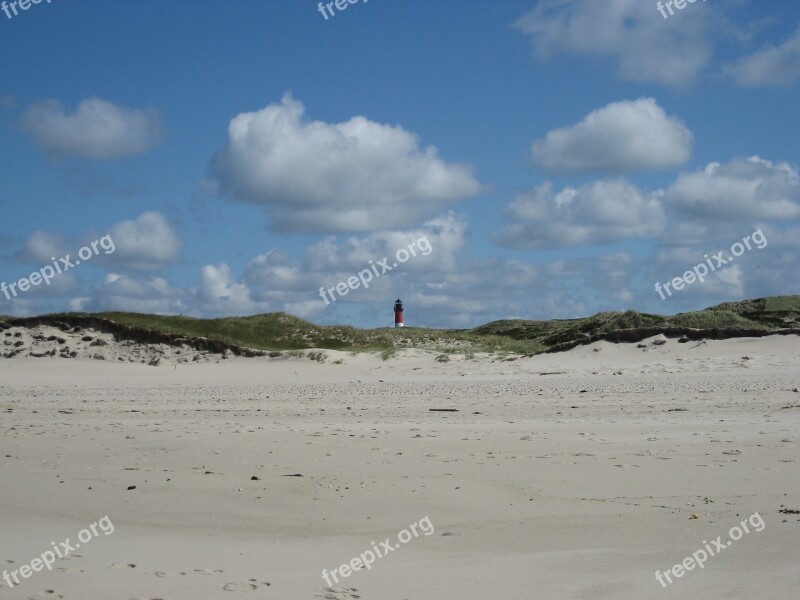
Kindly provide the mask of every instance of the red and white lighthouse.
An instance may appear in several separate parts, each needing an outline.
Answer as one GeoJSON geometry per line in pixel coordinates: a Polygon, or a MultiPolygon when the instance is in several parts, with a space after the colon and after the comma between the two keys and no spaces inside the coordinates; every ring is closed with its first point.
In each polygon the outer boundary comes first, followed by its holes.
{"type": "Polygon", "coordinates": [[[395,303],[394,307],[395,319],[395,327],[404,327],[403,306],[402,301],[398,298],[395,303]]]}

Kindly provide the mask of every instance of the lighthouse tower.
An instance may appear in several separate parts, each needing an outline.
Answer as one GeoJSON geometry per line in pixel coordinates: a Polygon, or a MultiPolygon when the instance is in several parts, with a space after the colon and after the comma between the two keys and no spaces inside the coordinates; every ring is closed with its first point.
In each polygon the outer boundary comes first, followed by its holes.
{"type": "Polygon", "coordinates": [[[398,298],[395,303],[394,307],[395,319],[395,327],[404,327],[403,308],[402,301],[398,298]]]}

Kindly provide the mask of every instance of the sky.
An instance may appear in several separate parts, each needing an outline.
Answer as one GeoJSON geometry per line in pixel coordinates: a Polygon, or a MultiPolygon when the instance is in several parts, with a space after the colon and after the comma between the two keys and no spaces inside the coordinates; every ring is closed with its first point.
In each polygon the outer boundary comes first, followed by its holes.
{"type": "Polygon", "coordinates": [[[800,93],[800,4],[794,0],[724,0],[661,2],[646,0],[340,0],[329,4],[302,0],[141,0],[133,2],[91,0],[5,1],[0,8],[0,315],[24,316],[69,311],[122,311],[214,317],[283,311],[319,324],[391,327],[394,299],[403,298],[407,326],[465,328],[504,318],[571,318],[627,309],[668,315],[747,298],[800,293],[800,93]]]}

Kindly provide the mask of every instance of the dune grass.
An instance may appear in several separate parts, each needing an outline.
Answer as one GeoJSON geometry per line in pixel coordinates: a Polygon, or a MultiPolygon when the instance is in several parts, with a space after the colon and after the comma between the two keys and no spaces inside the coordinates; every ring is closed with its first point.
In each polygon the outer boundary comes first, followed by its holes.
{"type": "MultiPolygon", "coordinates": [[[[167,316],[120,312],[108,312],[91,315],[83,313],[70,313],[75,316],[94,316],[132,327],[185,336],[202,337],[256,349],[270,351],[324,349],[357,352],[379,352],[384,360],[390,359],[397,351],[407,348],[420,348],[446,354],[457,353],[472,356],[476,353],[506,355],[533,354],[543,351],[556,344],[578,340],[592,334],[606,333],[617,330],[651,327],[686,327],[702,329],[729,328],[768,330],[791,326],[800,327],[800,296],[779,296],[721,304],[704,310],[669,316],[654,315],[633,311],[600,313],[586,318],[555,320],[499,320],[468,330],[429,329],[415,327],[363,329],[340,325],[328,326],[316,325],[297,317],[281,312],[249,316],[205,319],[182,316],[167,316]]],[[[55,315],[68,321],[71,314],[55,315]]],[[[1,322],[11,317],[0,317],[1,322]]]]}

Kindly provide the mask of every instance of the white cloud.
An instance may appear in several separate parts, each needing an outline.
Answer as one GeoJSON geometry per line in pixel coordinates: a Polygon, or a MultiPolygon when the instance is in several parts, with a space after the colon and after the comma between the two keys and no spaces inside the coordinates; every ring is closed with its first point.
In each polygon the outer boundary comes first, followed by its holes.
{"type": "Polygon", "coordinates": [[[18,261],[35,264],[48,264],[52,262],[51,257],[60,258],[69,255],[74,258],[80,248],[109,235],[113,245],[104,240],[97,247],[97,252],[91,261],[85,262],[97,266],[106,266],[113,265],[115,269],[125,270],[130,269],[139,270],[158,269],[176,262],[180,256],[184,245],[182,240],[163,216],[159,212],[152,211],[143,213],[133,220],[128,220],[117,223],[104,232],[88,232],[75,239],[69,239],[65,236],[44,231],[35,231],[28,238],[23,247],[15,256],[18,261]]]}
{"type": "Polygon", "coordinates": [[[800,81],[800,27],[791,38],[779,46],[768,44],[754,53],[726,66],[724,70],[737,84],[750,87],[769,86],[789,87],[800,81]]]}
{"type": "Polygon", "coordinates": [[[270,217],[272,227],[292,230],[342,232],[406,227],[447,204],[477,194],[481,188],[468,165],[445,163],[433,146],[421,147],[417,136],[399,127],[373,122],[359,115],[345,122],[332,124],[304,119],[304,106],[286,93],[279,104],[272,104],[257,112],[239,114],[229,123],[229,145],[216,155],[212,167],[221,189],[237,198],[264,206],[270,217]]]}
{"type": "Polygon", "coordinates": [[[382,276],[374,277],[368,288],[361,287],[356,291],[336,300],[340,303],[383,301],[387,297],[417,286],[421,276],[425,279],[440,277],[456,268],[456,252],[465,244],[466,222],[463,217],[448,213],[426,221],[420,229],[376,232],[360,238],[353,236],[341,241],[331,237],[309,247],[299,260],[277,251],[272,251],[254,258],[245,268],[243,282],[247,287],[251,298],[256,301],[269,302],[278,307],[298,306],[308,315],[314,304],[306,304],[309,298],[315,298],[319,305],[315,312],[323,312],[325,304],[318,294],[319,287],[330,288],[374,264],[382,276]],[[414,242],[417,256],[410,256],[406,262],[384,274],[382,267],[377,266],[386,256],[387,264],[391,267],[399,250],[408,248],[414,242]]]}
{"type": "Polygon", "coordinates": [[[800,258],[797,228],[785,227],[783,223],[770,224],[745,219],[730,222],[708,221],[699,231],[673,232],[672,227],[662,240],[652,262],[647,263],[648,278],[661,282],[670,282],[676,277],[682,277],[698,265],[706,265],[709,272],[702,282],[696,281],[666,299],[673,311],[709,306],[724,301],[792,293],[793,282],[798,281],[800,258]],[[736,257],[735,245],[741,246],[736,257]],[[727,264],[720,264],[717,256],[727,264]]]}
{"type": "Polygon", "coordinates": [[[447,270],[455,264],[455,253],[464,246],[467,227],[465,218],[449,213],[427,220],[420,228],[411,230],[396,230],[376,232],[360,238],[354,236],[339,244],[332,236],[309,248],[306,258],[306,270],[332,270],[344,272],[369,268],[369,261],[378,261],[388,256],[392,261],[399,250],[408,248],[410,244],[415,243],[417,255],[402,265],[403,271],[424,270],[447,270]],[[424,237],[432,248],[423,255],[425,243],[418,244],[424,237]]]}
{"type": "Polygon", "coordinates": [[[533,163],[552,172],[576,172],[599,171],[620,172],[641,169],[660,169],[674,167],[684,163],[690,158],[693,139],[693,135],[680,119],[668,116],[653,98],[642,98],[637,100],[611,103],[604,107],[593,111],[578,123],[567,128],[556,129],[549,132],[545,139],[536,141],[533,145],[533,163]]]}
{"type": "Polygon", "coordinates": [[[796,219],[800,217],[800,177],[796,168],[786,163],[776,163],[756,157],[734,159],[727,164],[710,163],[704,170],[682,174],[665,192],[664,203],[668,210],[677,217],[721,221],[729,221],[755,219],[796,219]]]}
{"type": "Polygon", "coordinates": [[[184,291],[169,284],[165,279],[157,277],[147,280],[143,280],[110,272],[105,278],[103,283],[89,294],[73,298],[70,304],[74,309],[93,312],[114,310],[158,314],[177,314],[186,312],[188,294],[184,291]]]}
{"type": "Polygon", "coordinates": [[[202,282],[196,298],[202,302],[202,306],[205,313],[220,314],[251,314],[273,310],[269,303],[257,302],[252,299],[247,284],[242,281],[237,281],[228,265],[224,263],[217,265],[205,265],[202,270],[202,282]]]}
{"type": "Polygon", "coordinates": [[[111,227],[109,232],[116,248],[114,252],[106,257],[108,261],[120,266],[136,269],[156,269],[175,262],[179,258],[184,245],[183,241],[174,230],[163,215],[153,210],[139,215],[136,219],[123,221],[111,227]]]}
{"type": "Polygon", "coordinates": [[[296,259],[276,250],[258,256],[249,262],[245,269],[244,280],[253,291],[253,295],[258,299],[263,300],[269,299],[270,295],[283,294],[294,292],[307,293],[314,289],[315,281],[296,259]]]}
{"type": "Polygon", "coordinates": [[[34,231],[26,241],[22,250],[17,254],[17,258],[23,262],[40,263],[51,263],[51,257],[63,257],[69,250],[69,245],[63,236],[43,231],[34,231]]]}
{"type": "Polygon", "coordinates": [[[68,115],[63,104],[55,100],[42,101],[28,107],[22,119],[22,127],[42,149],[52,156],[58,158],[76,157],[97,160],[113,160],[139,155],[155,147],[162,139],[162,131],[157,111],[132,109],[97,98],[88,98],[81,102],[74,113],[68,115]]]}
{"type": "Polygon", "coordinates": [[[524,15],[515,23],[515,27],[531,37],[539,57],[543,59],[560,54],[608,58],[616,62],[620,77],[630,81],[652,83],[673,87],[682,87],[690,84],[711,60],[713,47],[707,35],[714,9],[709,4],[697,3],[689,6],[681,13],[665,20],[656,9],[655,1],[635,0],[540,0],[534,10],[524,15]]]}
{"type": "MultiPolygon", "coordinates": [[[[302,257],[295,258],[275,249],[251,259],[239,275],[227,263],[207,264],[199,272],[199,282],[196,288],[176,287],[159,277],[146,278],[121,272],[115,269],[143,262],[153,263],[169,253],[158,250],[156,239],[146,239],[150,234],[167,240],[171,230],[161,231],[168,226],[159,213],[146,213],[134,221],[125,222],[112,233],[118,247],[126,250],[123,259],[115,263],[110,261],[114,254],[104,257],[109,261],[98,263],[114,270],[106,275],[103,284],[90,291],[73,291],[68,303],[74,310],[127,310],[158,313],[181,313],[200,316],[244,315],[282,310],[306,318],[321,318],[359,305],[368,315],[373,315],[375,304],[383,304],[399,295],[409,295],[429,281],[440,282],[451,273],[456,273],[455,281],[464,280],[458,269],[455,254],[465,243],[466,223],[463,217],[448,213],[428,220],[418,229],[377,232],[360,238],[350,237],[340,241],[331,237],[308,248],[302,257]],[[416,242],[417,256],[374,279],[368,289],[360,289],[327,306],[319,294],[319,288],[334,286],[369,266],[369,261],[379,262],[385,256],[393,257],[400,248],[408,248],[410,242],[416,242]],[[154,246],[152,254],[144,251],[148,245],[154,246]],[[423,236],[431,246],[419,243],[423,236]]],[[[508,281],[513,287],[531,279],[524,275],[528,267],[521,265],[508,281]]],[[[471,282],[476,286],[481,280],[477,269],[471,282]]],[[[21,313],[24,308],[20,305],[13,309],[21,313]]]]}
{"type": "Polygon", "coordinates": [[[657,235],[662,231],[665,220],[663,210],[656,197],[643,191],[623,179],[596,181],[577,188],[567,187],[555,194],[551,183],[547,183],[519,195],[508,207],[508,215],[515,222],[493,237],[495,242],[506,247],[521,248],[544,248],[615,242],[630,238],[657,235]]]}
{"type": "MultiPolygon", "coordinates": [[[[665,298],[661,300],[654,285],[650,288],[659,301],[695,301],[709,306],[727,300],[742,299],[746,297],[747,283],[743,267],[738,264],[724,266],[707,274],[702,282],[696,279],[681,290],[670,289],[668,294],[662,287],[665,298]]],[[[659,266],[656,282],[665,283],[671,282],[675,278],[681,278],[691,272],[693,267],[704,262],[703,256],[696,256],[688,262],[662,262],[659,266]]],[[[754,290],[756,295],[760,293],[754,290]]]]}

